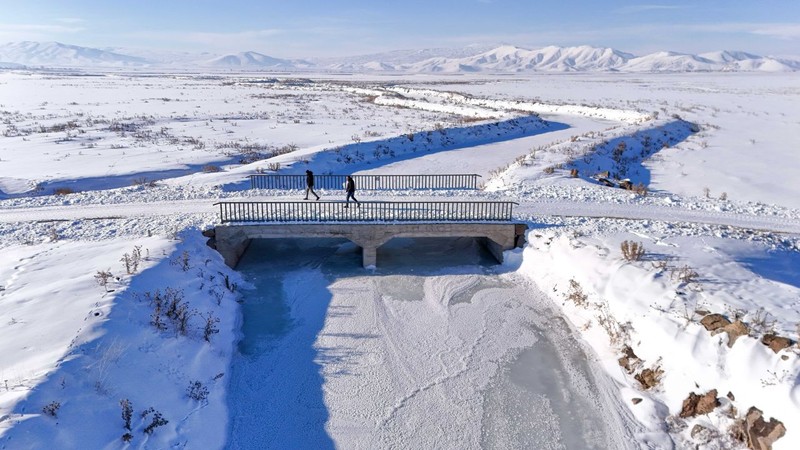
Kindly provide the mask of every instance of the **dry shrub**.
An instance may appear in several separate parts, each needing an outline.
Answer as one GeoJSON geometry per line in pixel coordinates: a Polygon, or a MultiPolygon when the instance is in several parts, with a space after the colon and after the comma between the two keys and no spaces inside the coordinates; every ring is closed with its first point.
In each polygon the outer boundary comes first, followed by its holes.
{"type": "Polygon", "coordinates": [[[62,187],[54,189],[54,194],[57,195],[65,195],[74,193],[74,190],[70,188],[66,187],[62,187]]]}
{"type": "Polygon", "coordinates": [[[576,306],[586,307],[588,299],[588,295],[583,292],[581,286],[576,280],[572,279],[569,281],[570,285],[569,290],[567,293],[567,299],[571,300],[576,306]]]}
{"type": "Polygon", "coordinates": [[[220,166],[214,165],[210,165],[210,164],[202,167],[202,172],[207,173],[213,173],[220,172],[221,170],[220,166]]]}
{"type": "Polygon", "coordinates": [[[694,282],[699,278],[699,274],[687,264],[682,267],[673,269],[672,275],[679,281],[686,284],[694,282]]]}
{"type": "Polygon", "coordinates": [[[543,171],[546,174],[553,174],[555,170],[556,169],[552,166],[548,166],[544,168],[543,171]]]}
{"type": "Polygon", "coordinates": [[[631,190],[637,195],[644,197],[648,194],[648,190],[646,186],[642,183],[637,183],[639,184],[634,185],[631,190]]]}
{"type": "Polygon", "coordinates": [[[623,258],[627,261],[637,261],[641,260],[645,253],[645,251],[642,243],[626,240],[621,243],[621,250],[623,258]]]}

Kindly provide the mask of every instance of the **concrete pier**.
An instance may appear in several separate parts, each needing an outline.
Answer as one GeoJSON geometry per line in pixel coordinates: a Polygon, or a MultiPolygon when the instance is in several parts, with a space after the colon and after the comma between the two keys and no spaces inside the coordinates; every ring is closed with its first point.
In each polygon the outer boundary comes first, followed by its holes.
{"type": "Polygon", "coordinates": [[[499,262],[503,262],[503,251],[523,246],[527,225],[516,223],[462,223],[447,222],[443,223],[391,223],[288,223],[232,225],[218,225],[214,232],[215,245],[229,267],[235,267],[252,239],[301,238],[345,238],[362,248],[363,267],[373,267],[377,265],[377,248],[395,237],[419,238],[424,237],[472,237],[481,238],[489,250],[499,262]]]}

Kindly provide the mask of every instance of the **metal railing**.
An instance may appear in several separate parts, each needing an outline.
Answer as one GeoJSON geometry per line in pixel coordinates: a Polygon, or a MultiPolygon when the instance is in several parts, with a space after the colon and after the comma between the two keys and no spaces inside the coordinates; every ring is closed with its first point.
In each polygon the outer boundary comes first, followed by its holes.
{"type": "Polygon", "coordinates": [[[298,202],[224,202],[214,203],[220,207],[220,223],[242,223],[265,222],[269,223],[302,222],[510,222],[512,218],[512,209],[516,202],[498,201],[468,201],[464,202],[414,201],[389,202],[385,201],[362,201],[359,206],[352,201],[348,208],[345,202],[332,202],[300,201],[298,202]]]}
{"type": "MultiPolygon", "coordinates": [[[[352,175],[358,190],[404,190],[419,189],[478,190],[480,174],[441,174],[439,175],[352,175]]],[[[306,189],[306,175],[278,175],[256,174],[250,175],[251,189],[266,189],[299,190],[306,189]]],[[[346,175],[314,175],[314,189],[342,189],[346,179],[346,175]]]]}

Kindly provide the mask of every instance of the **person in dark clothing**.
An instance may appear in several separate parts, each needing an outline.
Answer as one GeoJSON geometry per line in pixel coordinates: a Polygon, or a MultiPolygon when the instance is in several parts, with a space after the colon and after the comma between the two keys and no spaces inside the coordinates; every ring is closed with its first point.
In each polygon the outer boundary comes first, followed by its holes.
{"type": "Polygon", "coordinates": [[[346,199],[346,205],[343,207],[347,208],[349,204],[349,200],[352,199],[360,209],[360,202],[356,199],[354,195],[356,187],[354,180],[351,176],[346,176],[345,189],[347,194],[346,199]]]}
{"type": "Polygon", "coordinates": [[[314,173],[310,170],[306,170],[306,189],[305,196],[304,200],[308,200],[309,192],[315,195],[317,202],[321,197],[313,191],[314,184],[314,173]]]}

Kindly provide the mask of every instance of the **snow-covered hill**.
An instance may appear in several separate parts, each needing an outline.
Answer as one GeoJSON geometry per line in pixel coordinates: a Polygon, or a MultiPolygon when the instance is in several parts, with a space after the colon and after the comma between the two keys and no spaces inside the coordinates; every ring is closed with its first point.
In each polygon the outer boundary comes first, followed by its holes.
{"type": "Polygon", "coordinates": [[[148,61],[142,58],[93,48],[70,45],[54,42],[41,42],[25,41],[0,45],[0,61],[32,66],[57,66],[74,67],[97,66],[140,66],[147,65],[148,61]]]}
{"type": "Polygon", "coordinates": [[[739,51],[719,51],[697,55],[666,51],[637,56],[611,48],[586,46],[566,47],[550,46],[538,49],[527,49],[510,45],[503,45],[492,48],[473,46],[456,49],[437,49],[411,50],[345,57],[308,59],[281,59],[253,51],[217,55],[206,52],[194,54],[165,51],[147,51],[109,48],[101,49],[55,43],[20,42],[0,45],[0,61],[28,66],[101,68],[146,66],[176,69],[228,69],[303,71],[314,70],[342,72],[462,73],[591,72],[650,72],[743,71],[786,72],[800,70],[800,61],[756,55],[739,51]]]}
{"type": "Polygon", "coordinates": [[[252,51],[247,51],[234,54],[229,54],[217,57],[205,62],[204,65],[212,67],[223,68],[253,68],[276,69],[287,70],[308,68],[313,65],[309,62],[298,60],[289,60],[276,58],[252,51]]]}

